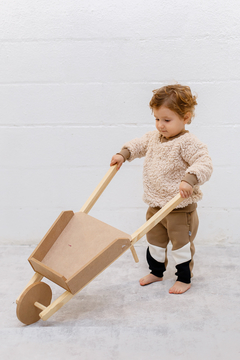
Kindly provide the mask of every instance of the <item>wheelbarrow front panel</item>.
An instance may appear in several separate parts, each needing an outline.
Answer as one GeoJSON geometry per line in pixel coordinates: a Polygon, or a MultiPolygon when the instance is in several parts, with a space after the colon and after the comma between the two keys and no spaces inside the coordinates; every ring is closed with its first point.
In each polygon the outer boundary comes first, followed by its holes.
{"type": "Polygon", "coordinates": [[[36,258],[31,258],[29,261],[35,272],[36,272],[42,275],[55,283],[65,289],[69,291],[71,291],[66,283],[66,281],[67,279],[63,276],[41,262],[35,259],[36,258]]]}
{"type": "MultiPolygon", "coordinates": [[[[128,240],[128,244],[124,243],[118,246],[114,245],[112,249],[120,251],[118,256],[112,255],[116,258],[123,252],[121,246],[125,248],[127,244],[129,248],[131,236],[84,213],[80,212],[73,214],[71,211],[62,213],[29,259],[33,269],[74,294],[79,290],[77,283],[81,289],[83,284],[90,282],[82,279],[81,269],[84,269],[84,275],[86,267],[90,267],[89,278],[95,277],[96,267],[100,267],[99,273],[102,267],[96,259],[100,254],[104,259],[108,258],[102,254],[115,241],[120,242],[115,239],[123,239],[128,240]]],[[[112,262],[110,256],[108,265],[112,262]]]]}

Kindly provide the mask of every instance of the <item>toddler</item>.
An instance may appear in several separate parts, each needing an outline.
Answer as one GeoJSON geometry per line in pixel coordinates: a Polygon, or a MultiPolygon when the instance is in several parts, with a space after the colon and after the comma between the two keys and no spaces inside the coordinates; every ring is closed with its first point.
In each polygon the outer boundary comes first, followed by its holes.
{"type": "Polygon", "coordinates": [[[194,114],[194,109],[197,104],[195,95],[193,96],[189,87],[177,84],[163,87],[153,91],[153,96],[149,104],[155,118],[156,130],[148,132],[142,137],[125,143],[120,152],[113,156],[110,165],[117,164],[119,170],[125,160],[131,161],[137,158],[145,157],[143,169],[143,184],[144,192],[143,199],[149,206],[146,216],[147,221],[150,218],[179,192],[184,200],[169,214],[151,230],[147,234],[148,247],[147,252],[147,260],[151,273],[139,280],[142,286],[158,281],[162,281],[167,264],[167,246],[170,240],[172,244],[172,253],[176,266],[176,273],[177,279],[174,285],[170,288],[169,293],[180,294],[190,289],[193,265],[193,257],[195,250],[193,242],[197,232],[198,226],[197,203],[202,197],[202,193],[198,186],[209,180],[212,172],[212,162],[205,144],[198,140],[195,136],[185,129],[185,124],[190,124],[194,114]]]}

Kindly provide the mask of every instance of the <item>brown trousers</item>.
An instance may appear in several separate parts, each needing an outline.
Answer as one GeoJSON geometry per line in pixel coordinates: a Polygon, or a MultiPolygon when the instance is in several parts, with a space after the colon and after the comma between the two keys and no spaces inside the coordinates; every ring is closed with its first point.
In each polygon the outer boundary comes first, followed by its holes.
{"type": "MultiPolygon", "coordinates": [[[[190,246],[190,253],[191,261],[189,266],[192,277],[192,271],[194,263],[193,260],[193,256],[195,252],[195,248],[193,242],[197,232],[199,223],[196,207],[193,209],[189,206],[185,208],[186,211],[191,210],[194,210],[186,213],[183,209],[178,209],[174,210],[169,214],[151,230],[147,234],[147,240],[149,244],[162,248],[161,251],[165,248],[165,269],[167,266],[168,261],[167,256],[167,246],[170,240],[172,243],[172,252],[176,250],[176,256],[179,260],[177,260],[181,262],[181,255],[183,256],[182,262],[184,262],[184,250],[182,255],[181,252],[181,248],[190,246]]],[[[151,218],[160,208],[156,207],[155,208],[149,207],[146,216],[147,220],[151,218]]]]}

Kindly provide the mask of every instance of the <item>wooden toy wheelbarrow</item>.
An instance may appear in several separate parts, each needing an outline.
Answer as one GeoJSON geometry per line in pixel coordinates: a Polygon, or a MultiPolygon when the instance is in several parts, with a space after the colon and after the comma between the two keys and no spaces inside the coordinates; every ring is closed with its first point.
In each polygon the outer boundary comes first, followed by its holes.
{"type": "Polygon", "coordinates": [[[135,261],[139,261],[133,245],[159,222],[179,204],[183,199],[180,194],[177,195],[135,232],[131,236],[115,228],[88,215],[90,210],[116,173],[117,171],[117,165],[113,165],[109,170],[79,212],[67,211],[63,211],[57,219],[39,244],[28,259],[35,273],[17,300],[17,316],[20,321],[27,325],[34,323],[40,319],[46,320],[57,311],[98,275],[126,251],[130,248],[135,261]],[[52,295],[51,289],[49,285],[41,281],[44,276],[66,290],[61,296],[51,303],[52,295]]]}

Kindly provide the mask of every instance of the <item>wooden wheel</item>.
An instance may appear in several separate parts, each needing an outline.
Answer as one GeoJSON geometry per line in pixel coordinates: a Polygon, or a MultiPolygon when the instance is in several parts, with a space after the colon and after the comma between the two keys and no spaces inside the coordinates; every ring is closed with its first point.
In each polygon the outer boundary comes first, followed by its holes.
{"type": "Polygon", "coordinates": [[[18,301],[17,305],[17,309],[16,311],[18,319],[24,324],[29,325],[36,322],[40,319],[39,314],[42,310],[34,305],[37,302],[43,305],[43,307],[47,307],[51,302],[52,296],[52,292],[50,286],[43,282],[36,282],[31,285],[23,292],[18,301]]]}

